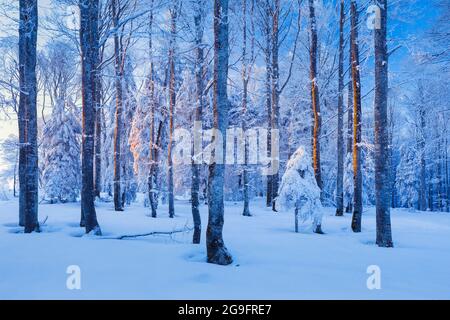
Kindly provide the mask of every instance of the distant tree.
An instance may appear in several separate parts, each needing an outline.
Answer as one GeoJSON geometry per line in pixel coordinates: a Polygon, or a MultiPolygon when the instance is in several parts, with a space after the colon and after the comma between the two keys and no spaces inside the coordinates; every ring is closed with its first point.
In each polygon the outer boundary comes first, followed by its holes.
{"type": "Polygon", "coordinates": [[[395,185],[398,191],[399,197],[399,205],[403,207],[409,208],[418,207],[419,203],[419,192],[418,194],[419,186],[419,182],[417,169],[420,165],[420,161],[417,161],[417,156],[414,148],[407,145],[403,145],[400,151],[401,156],[400,161],[397,167],[396,178],[395,185]]]}
{"type": "Polygon", "coordinates": [[[17,197],[17,189],[16,191],[18,181],[17,172],[18,163],[19,147],[19,141],[17,136],[13,135],[9,135],[7,138],[0,142],[0,161],[4,164],[5,168],[1,171],[0,176],[6,181],[12,177],[13,197],[17,197]]]}
{"type": "Polygon", "coordinates": [[[42,167],[42,177],[44,194],[44,198],[52,202],[75,202],[78,196],[81,188],[81,176],[79,135],[81,134],[81,127],[70,105],[66,110],[65,107],[65,101],[59,99],[56,103],[51,116],[43,130],[42,147],[46,149],[44,156],[42,167]]]}

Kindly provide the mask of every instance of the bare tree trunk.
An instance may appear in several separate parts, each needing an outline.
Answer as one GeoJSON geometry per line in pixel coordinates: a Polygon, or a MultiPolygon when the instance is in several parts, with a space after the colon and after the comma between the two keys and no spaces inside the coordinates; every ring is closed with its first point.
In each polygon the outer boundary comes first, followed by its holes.
{"type": "Polygon", "coordinates": [[[200,243],[201,237],[201,219],[199,210],[200,170],[202,165],[199,163],[200,159],[197,159],[201,153],[203,118],[204,96],[204,83],[203,79],[204,67],[204,49],[203,44],[204,22],[204,9],[206,4],[204,0],[196,0],[195,6],[196,13],[194,17],[196,36],[196,60],[195,67],[196,89],[196,108],[194,124],[194,138],[192,164],[192,174],[191,197],[192,214],[194,224],[193,243],[196,244],[200,243]]]}
{"type": "MultiPolygon", "coordinates": [[[[214,93],[213,104],[214,128],[220,132],[224,138],[228,122],[228,117],[229,103],[227,93],[228,63],[229,56],[228,33],[228,0],[214,0],[214,93]]],[[[223,146],[215,146],[222,148],[223,154],[223,159],[217,159],[219,163],[215,162],[210,164],[209,169],[208,200],[209,209],[208,216],[208,224],[206,236],[207,256],[207,262],[222,265],[232,264],[233,259],[225,246],[222,233],[224,221],[224,196],[223,192],[224,182],[224,172],[225,166],[223,163],[226,156],[226,139],[223,139],[223,146]]]]}
{"type": "Polygon", "coordinates": [[[362,127],[361,120],[362,115],[361,110],[361,87],[359,65],[358,25],[358,14],[356,2],[353,0],[351,2],[351,36],[352,58],[352,70],[353,92],[353,160],[354,182],[354,199],[352,223],[352,230],[355,232],[361,232],[362,204],[362,183],[361,160],[361,131],[362,127]]]}
{"type": "Polygon", "coordinates": [[[320,189],[322,190],[322,183],[320,159],[320,140],[321,125],[320,104],[319,91],[317,83],[317,33],[316,26],[315,7],[314,0],[309,0],[310,29],[311,36],[310,53],[310,70],[311,92],[312,113],[313,117],[312,138],[312,145],[313,165],[316,181],[320,189]]]}
{"type": "Polygon", "coordinates": [[[115,117],[114,144],[114,203],[115,211],[122,211],[124,210],[123,206],[121,184],[121,173],[122,149],[121,144],[122,132],[123,94],[122,80],[123,76],[122,71],[123,71],[122,66],[124,57],[122,56],[121,51],[118,31],[119,13],[120,8],[117,8],[118,0],[112,0],[111,6],[113,26],[116,30],[114,34],[114,46],[115,68],[115,89],[116,93],[115,100],[116,104],[115,117]]]}
{"type": "MultiPolygon", "coordinates": [[[[17,169],[18,163],[19,149],[17,149],[14,163],[13,184],[13,197],[15,198],[17,197],[17,193],[16,189],[17,185],[17,169]]],[[[24,226],[22,225],[18,224],[21,226],[24,226]]]]}
{"type": "MultiPolygon", "coordinates": [[[[270,1],[266,0],[264,7],[264,20],[265,45],[264,52],[266,68],[265,91],[265,100],[268,119],[267,150],[267,156],[270,160],[271,156],[271,132],[272,114],[271,110],[272,102],[271,92],[272,70],[271,55],[272,57],[271,46],[272,46],[270,24],[271,26],[271,16],[270,1]]],[[[273,193],[273,185],[272,187],[273,176],[269,175],[267,177],[266,206],[268,207],[272,207],[273,193]]]]}
{"type": "MultiPolygon", "coordinates": [[[[352,157],[353,147],[353,85],[351,68],[352,66],[352,50],[351,41],[350,39],[349,51],[349,68],[350,72],[349,73],[348,89],[347,106],[347,135],[346,154],[346,158],[352,157]]],[[[352,201],[345,204],[345,209],[347,213],[351,213],[353,210],[353,205],[352,201]]],[[[351,39],[351,31],[350,33],[350,37],[351,39]]]]}
{"type": "MultiPolygon", "coordinates": [[[[421,99],[419,107],[420,135],[418,144],[419,149],[420,161],[420,179],[419,202],[419,210],[426,211],[427,207],[426,194],[426,171],[425,148],[425,130],[426,126],[425,113],[425,107],[423,99],[421,99]]],[[[419,81],[419,89],[421,94],[423,94],[422,84],[419,81]]]]}
{"type": "Polygon", "coordinates": [[[449,177],[448,158],[448,144],[447,127],[445,130],[445,148],[444,146],[445,154],[445,160],[444,158],[445,164],[445,176],[446,194],[446,211],[449,212],[450,210],[450,196],[449,177]]]}
{"type": "MultiPolygon", "coordinates": [[[[279,127],[279,97],[280,93],[279,88],[279,22],[281,7],[280,0],[274,0],[274,10],[272,20],[272,36],[271,40],[272,48],[272,94],[271,127],[272,131],[271,136],[279,127]]],[[[272,202],[272,210],[276,212],[275,205],[275,201],[278,192],[279,176],[278,170],[271,176],[272,202]]],[[[271,150],[271,166],[274,167],[279,168],[279,154],[272,154],[271,150]]]]}
{"type": "Polygon", "coordinates": [[[101,75],[100,74],[101,70],[97,70],[96,89],[96,107],[95,130],[95,148],[94,177],[94,197],[100,197],[100,192],[102,191],[101,182],[101,170],[102,162],[101,158],[102,154],[101,152],[102,144],[102,132],[103,116],[101,103],[102,91],[101,75]]]}
{"type": "Polygon", "coordinates": [[[447,131],[446,129],[445,138],[445,149],[444,147],[445,153],[445,174],[446,194],[446,211],[449,212],[450,210],[450,194],[449,177],[448,158],[448,144],[447,131]]]}
{"type": "Polygon", "coordinates": [[[344,123],[343,97],[344,81],[344,27],[345,15],[344,0],[341,0],[340,5],[340,19],[339,26],[340,24],[339,35],[339,65],[338,70],[339,74],[338,85],[338,128],[337,151],[338,160],[337,169],[336,196],[336,201],[337,207],[336,212],[336,216],[343,216],[344,207],[343,200],[343,186],[344,164],[344,135],[343,131],[344,123]]]}
{"type": "Polygon", "coordinates": [[[248,162],[248,140],[246,134],[247,110],[248,94],[249,70],[247,52],[247,0],[242,0],[242,23],[243,33],[242,56],[242,81],[243,85],[242,102],[242,116],[241,127],[244,134],[244,162],[242,175],[243,177],[243,199],[244,203],[243,214],[245,216],[251,216],[249,206],[249,192],[248,183],[249,185],[247,168],[248,162]]]}
{"type": "Polygon", "coordinates": [[[38,177],[39,173],[38,164],[37,125],[37,108],[36,53],[38,21],[38,9],[36,0],[20,0],[19,5],[20,14],[19,33],[19,72],[20,92],[18,117],[19,131],[19,186],[20,190],[19,211],[19,224],[24,226],[24,233],[39,232],[40,230],[38,220],[38,177]]]}
{"type": "Polygon", "coordinates": [[[169,217],[173,218],[175,214],[174,205],[173,166],[172,152],[173,144],[174,125],[174,121],[176,102],[175,62],[175,51],[177,27],[177,18],[179,7],[178,0],[175,0],[172,7],[171,12],[171,36],[169,48],[169,52],[168,56],[169,60],[168,64],[169,66],[169,132],[168,155],[168,189],[169,211],[169,217]]]}
{"type": "MultiPolygon", "coordinates": [[[[158,167],[157,158],[157,144],[155,128],[156,100],[155,102],[155,80],[154,71],[153,48],[153,33],[154,11],[154,0],[151,0],[151,7],[149,15],[149,49],[150,67],[149,84],[150,100],[150,130],[149,153],[148,189],[148,195],[151,211],[151,216],[156,219],[157,215],[157,194],[155,190],[157,182],[157,165],[158,167]]],[[[160,135],[160,130],[162,129],[162,125],[160,125],[158,131],[158,138],[160,135]]]]}
{"type": "Polygon", "coordinates": [[[80,0],[79,6],[80,12],[80,40],[82,68],[82,125],[83,129],[82,140],[82,180],[81,203],[81,224],[85,224],[86,233],[92,232],[96,235],[101,235],[101,230],[97,221],[94,203],[94,171],[93,173],[94,151],[95,117],[96,110],[95,97],[96,72],[98,65],[98,0],[80,0]]]}
{"type": "Polygon", "coordinates": [[[375,98],[374,107],[375,129],[375,179],[376,201],[376,221],[377,231],[376,242],[379,247],[393,247],[390,217],[390,202],[391,192],[390,169],[390,156],[389,143],[388,120],[388,57],[386,37],[387,35],[387,0],[379,0],[379,4],[381,12],[381,29],[375,29],[374,41],[375,47],[375,98]]]}

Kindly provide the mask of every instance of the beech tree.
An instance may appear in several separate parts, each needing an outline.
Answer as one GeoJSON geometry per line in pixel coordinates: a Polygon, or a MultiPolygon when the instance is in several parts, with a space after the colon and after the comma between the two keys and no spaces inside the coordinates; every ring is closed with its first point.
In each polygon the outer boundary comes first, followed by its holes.
{"type": "Polygon", "coordinates": [[[174,203],[173,169],[173,157],[172,153],[173,147],[174,123],[176,100],[176,94],[177,96],[176,87],[175,62],[175,56],[177,32],[177,22],[181,3],[177,0],[173,0],[172,6],[170,9],[170,34],[168,58],[169,78],[169,85],[168,89],[169,101],[169,130],[168,153],[168,190],[169,212],[169,217],[173,218],[175,214],[174,203]]]}
{"type": "MultiPolygon", "coordinates": [[[[224,243],[222,232],[224,221],[224,196],[223,192],[224,184],[224,160],[226,157],[226,143],[225,140],[222,146],[217,143],[215,152],[222,155],[223,159],[218,159],[209,165],[208,202],[208,223],[206,236],[207,256],[207,261],[214,264],[225,265],[231,264],[233,260],[224,243]],[[222,148],[222,152],[218,152],[217,148],[222,148]]],[[[228,122],[228,117],[229,103],[227,93],[228,61],[229,60],[228,25],[228,0],[214,0],[214,95],[213,99],[214,129],[220,132],[224,138],[228,122]]]]}
{"type": "MultiPolygon", "coordinates": [[[[194,139],[201,139],[202,135],[203,122],[204,96],[204,92],[205,88],[204,83],[204,66],[205,62],[204,55],[204,48],[203,37],[205,26],[205,13],[206,0],[193,0],[195,34],[195,88],[196,102],[194,124],[194,139]]],[[[201,164],[197,163],[199,162],[198,158],[202,150],[197,150],[197,147],[202,143],[193,143],[192,166],[191,197],[192,214],[194,225],[193,241],[194,245],[200,243],[201,235],[201,220],[199,208],[200,203],[199,199],[200,187],[200,174],[201,164]]]]}
{"type": "Polygon", "coordinates": [[[387,32],[387,15],[388,5],[387,0],[380,0],[378,3],[380,10],[380,28],[376,28],[374,32],[375,56],[375,96],[374,107],[375,129],[375,152],[376,170],[375,177],[376,199],[376,221],[377,231],[376,242],[379,247],[393,247],[390,217],[390,201],[391,197],[389,137],[388,128],[388,67],[387,32]]]}
{"type": "Polygon", "coordinates": [[[353,94],[353,163],[354,185],[352,228],[353,232],[361,232],[362,204],[362,183],[361,160],[361,131],[362,127],[361,92],[361,86],[359,64],[358,23],[358,14],[356,1],[352,0],[351,3],[351,51],[352,63],[351,68],[352,72],[353,94]]]}
{"type": "Polygon", "coordinates": [[[36,65],[36,53],[38,22],[38,11],[37,0],[20,0],[19,5],[20,16],[19,21],[19,83],[20,89],[18,119],[19,133],[19,186],[20,190],[19,199],[19,224],[24,226],[24,233],[30,233],[35,231],[40,232],[38,218],[38,177],[39,173],[38,166],[37,125],[37,108],[36,104],[37,96],[36,65]]]}
{"type": "Polygon", "coordinates": [[[93,171],[94,151],[95,117],[96,109],[95,96],[96,72],[98,64],[98,46],[99,42],[98,33],[98,0],[80,0],[79,4],[80,14],[80,39],[81,55],[82,77],[82,179],[81,202],[81,220],[80,225],[86,227],[86,233],[92,233],[95,235],[101,235],[101,230],[97,220],[94,202],[94,169],[93,171]]]}
{"type": "Polygon", "coordinates": [[[345,153],[344,144],[344,111],[343,102],[344,80],[344,29],[345,15],[344,0],[340,0],[339,39],[338,86],[338,117],[337,140],[337,170],[336,193],[336,202],[337,206],[336,211],[336,216],[342,216],[344,211],[344,194],[343,190],[344,178],[344,151],[345,153]]]}

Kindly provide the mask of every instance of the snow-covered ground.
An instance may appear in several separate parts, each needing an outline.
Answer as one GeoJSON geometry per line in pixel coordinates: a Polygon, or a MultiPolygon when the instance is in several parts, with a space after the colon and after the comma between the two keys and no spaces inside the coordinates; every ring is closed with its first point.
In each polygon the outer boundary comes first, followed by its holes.
{"type": "MultiPolygon", "coordinates": [[[[234,263],[229,266],[212,265],[205,262],[204,229],[201,246],[191,244],[191,233],[180,233],[173,236],[154,236],[125,240],[114,240],[85,236],[79,226],[79,204],[51,205],[40,205],[40,221],[49,216],[41,234],[22,234],[17,225],[18,206],[16,200],[0,202],[0,298],[5,299],[186,299],[395,299],[450,299],[450,214],[418,212],[397,209],[392,212],[393,235],[396,247],[392,249],[375,247],[375,225],[374,208],[364,211],[362,234],[353,234],[350,228],[350,215],[335,218],[333,208],[325,208],[323,224],[324,236],[308,232],[297,234],[293,232],[293,214],[285,212],[274,214],[259,202],[251,203],[253,217],[241,217],[241,204],[227,203],[225,220],[224,239],[234,258],[234,263]],[[81,290],[70,290],[66,288],[67,268],[71,265],[78,265],[81,270],[81,290]],[[367,267],[375,264],[381,269],[381,290],[367,289],[367,267]]],[[[191,223],[189,203],[180,201],[176,205],[176,219],[168,219],[164,206],[160,210],[160,218],[154,219],[146,216],[148,209],[136,203],[121,214],[114,212],[110,203],[97,204],[98,218],[105,237],[182,229],[191,223]]],[[[207,208],[202,206],[203,223],[205,228],[207,208]]]]}

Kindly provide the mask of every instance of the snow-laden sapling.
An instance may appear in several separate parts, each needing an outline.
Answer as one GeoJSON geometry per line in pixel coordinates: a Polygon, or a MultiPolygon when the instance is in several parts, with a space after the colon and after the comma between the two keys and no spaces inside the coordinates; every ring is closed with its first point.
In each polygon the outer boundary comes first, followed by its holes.
{"type": "Polygon", "coordinates": [[[313,232],[322,234],[321,224],[322,216],[322,205],[320,199],[321,190],[318,186],[315,178],[314,171],[311,165],[311,159],[304,147],[300,146],[288,161],[286,171],[283,176],[279,190],[279,194],[276,203],[286,209],[294,209],[295,215],[295,232],[299,232],[299,221],[304,222],[312,220],[313,232]]]}

